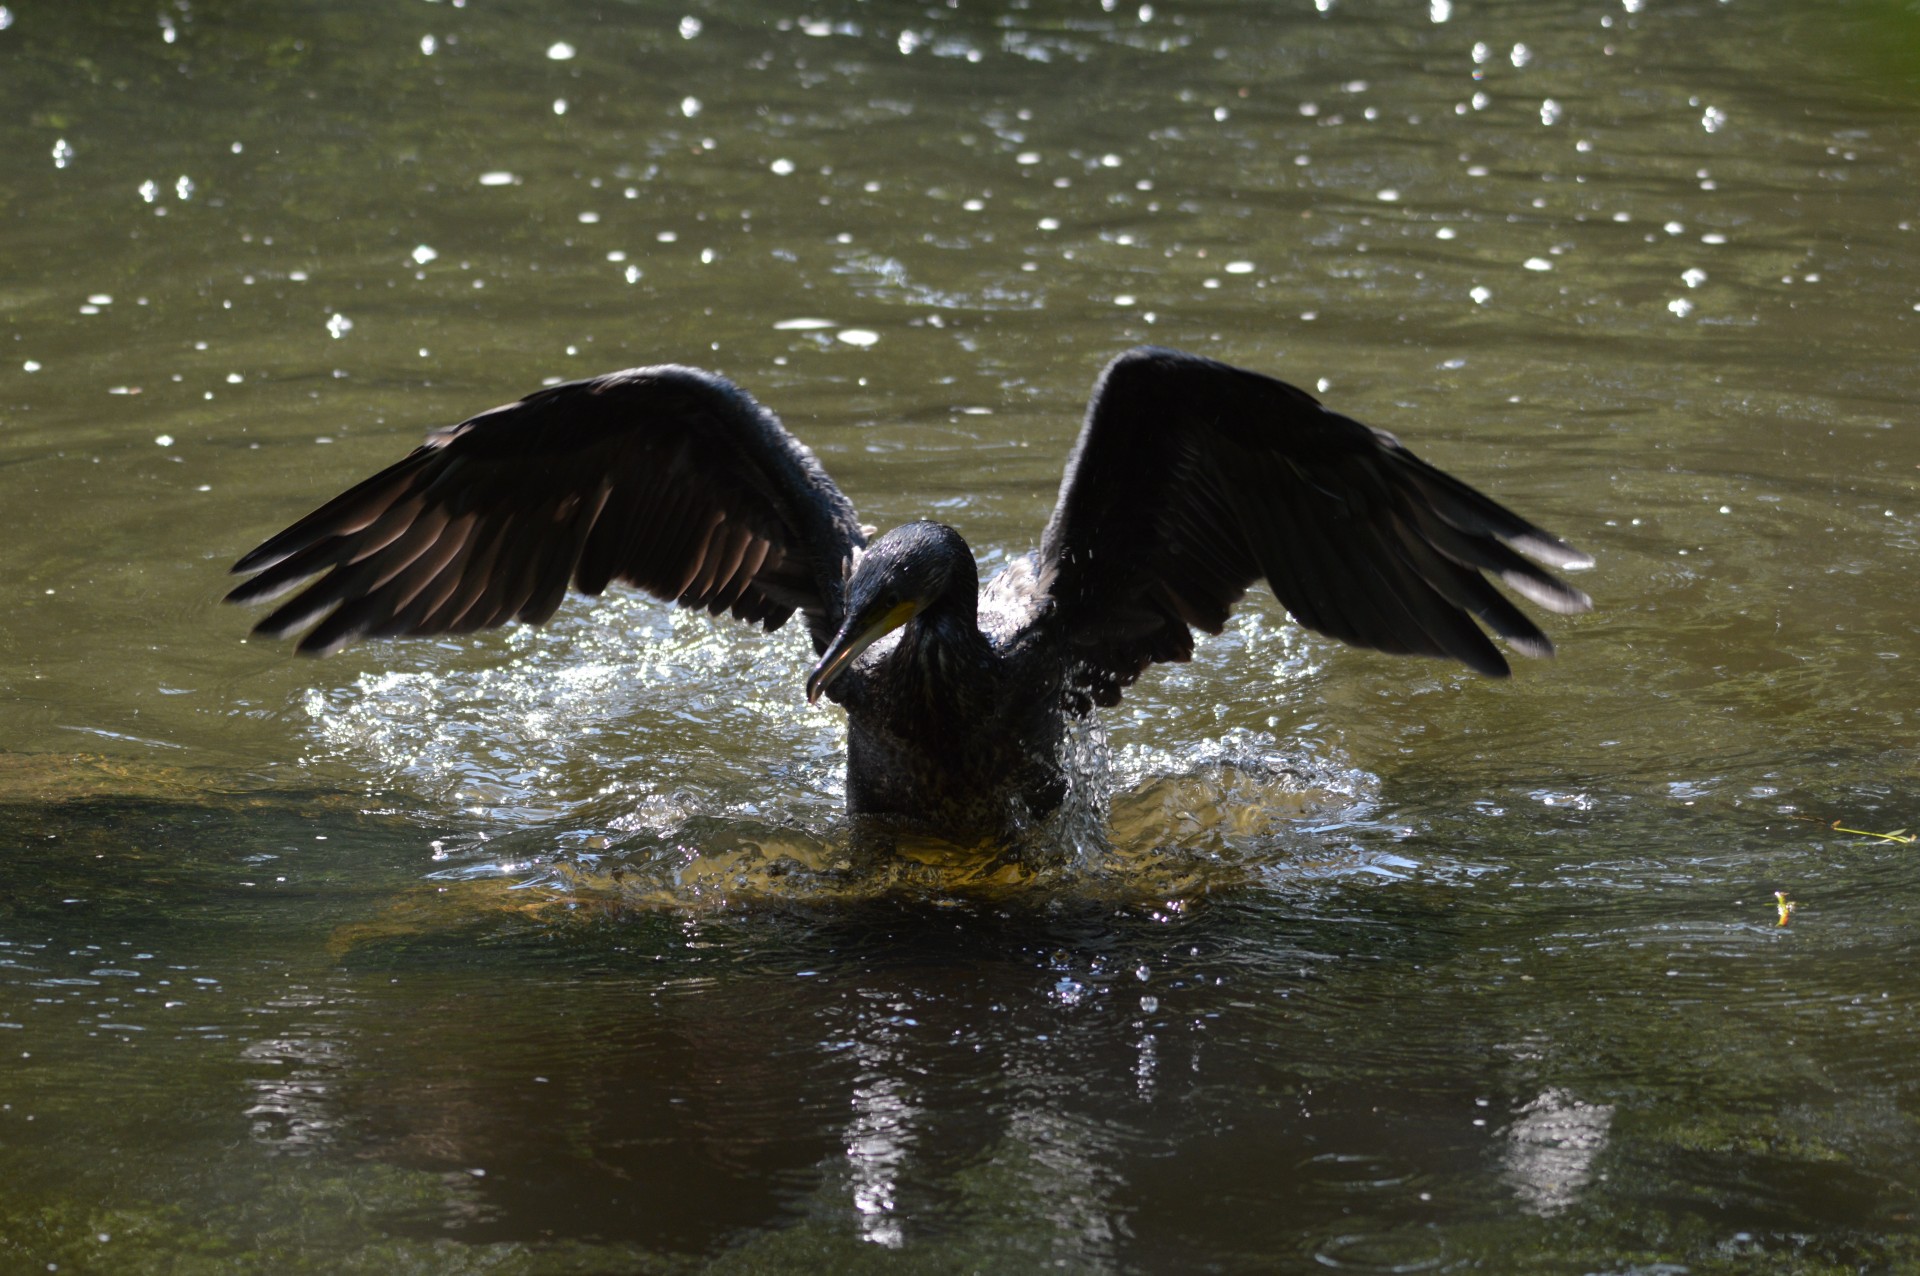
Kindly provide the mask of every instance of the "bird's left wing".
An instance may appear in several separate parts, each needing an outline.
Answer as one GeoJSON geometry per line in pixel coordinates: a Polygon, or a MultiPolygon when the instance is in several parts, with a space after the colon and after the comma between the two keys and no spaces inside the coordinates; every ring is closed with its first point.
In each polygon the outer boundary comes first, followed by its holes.
{"type": "Polygon", "coordinates": [[[661,598],[777,628],[797,610],[804,613],[818,651],[839,628],[844,564],[864,539],[851,505],[814,458],[768,411],[721,377],[694,369],[662,365],[554,386],[436,433],[403,460],[345,492],[238,560],[235,573],[259,573],[226,596],[241,603],[270,599],[320,577],[258,624],[255,631],[278,638],[319,620],[298,647],[320,655],[358,638],[466,632],[518,619],[541,624],[557,609],[569,586],[597,595],[613,580],[625,580],[661,598]]]}
{"type": "Polygon", "coordinates": [[[1248,587],[1264,577],[1283,606],[1305,627],[1364,648],[1455,658],[1486,675],[1505,675],[1509,666],[1475,620],[1527,655],[1551,654],[1548,637],[1485,578],[1489,574],[1523,597],[1557,613],[1588,610],[1589,599],[1535,564],[1576,568],[1591,561],[1557,538],[1415,456],[1391,436],[1324,408],[1311,395],[1275,379],[1181,352],[1143,347],[1118,357],[1101,375],[1041,545],[1039,578],[1078,662],[1077,685],[1097,702],[1111,705],[1151,662],[1189,658],[1195,629],[1217,634],[1248,587]]]}

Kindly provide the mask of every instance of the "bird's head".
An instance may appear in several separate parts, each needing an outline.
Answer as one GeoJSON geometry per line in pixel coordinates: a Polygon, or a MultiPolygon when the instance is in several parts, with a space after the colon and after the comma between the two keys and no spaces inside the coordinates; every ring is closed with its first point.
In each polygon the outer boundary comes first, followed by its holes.
{"type": "Polygon", "coordinates": [[[854,566],[844,588],[845,620],[806,682],[808,702],[815,702],[867,647],[946,600],[962,601],[970,620],[979,585],[971,549],[954,529],[939,523],[920,521],[894,528],[869,545],[854,566]]]}

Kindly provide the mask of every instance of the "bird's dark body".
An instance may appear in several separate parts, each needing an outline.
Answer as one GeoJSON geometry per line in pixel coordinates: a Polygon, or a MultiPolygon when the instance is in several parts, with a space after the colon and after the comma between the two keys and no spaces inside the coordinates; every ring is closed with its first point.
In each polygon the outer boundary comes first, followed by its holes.
{"type": "Polygon", "coordinates": [[[1060,748],[1067,722],[1060,709],[1064,689],[1059,644],[1044,633],[1027,633],[1018,641],[999,643],[976,627],[973,607],[960,608],[957,599],[950,613],[904,626],[896,641],[870,651],[827,693],[848,711],[848,807],[854,815],[899,815],[940,829],[1009,837],[1055,810],[1068,788],[1060,748]]]}
{"type": "Polygon", "coordinates": [[[1189,659],[1195,631],[1218,633],[1249,586],[1263,579],[1302,625],[1359,647],[1455,658],[1490,676],[1508,672],[1482,625],[1527,655],[1550,654],[1547,636],[1486,580],[1489,575],[1550,611],[1585,611],[1587,598],[1535,564],[1586,566],[1578,551],[1410,453],[1392,436],[1325,409],[1309,394],[1263,375],[1174,351],[1144,348],[1120,356],[1101,374],[1039,548],[981,588],[972,551],[952,527],[910,522],[869,543],[850,504],[812,454],[746,393],[715,375],[682,367],[643,368],[550,388],[436,434],[410,456],[354,487],[242,558],[234,570],[259,573],[228,596],[251,602],[306,587],[255,627],[277,637],[311,624],[300,649],[322,654],[356,638],[469,631],[513,620],[545,621],[571,587],[593,594],[622,579],[665,599],[777,628],[800,612],[819,659],[805,691],[843,705],[849,717],[848,805],[854,814],[901,817],[948,836],[1012,837],[1056,808],[1069,787],[1065,743],[1072,719],[1114,701],[1154,662],[1189,659]]]}

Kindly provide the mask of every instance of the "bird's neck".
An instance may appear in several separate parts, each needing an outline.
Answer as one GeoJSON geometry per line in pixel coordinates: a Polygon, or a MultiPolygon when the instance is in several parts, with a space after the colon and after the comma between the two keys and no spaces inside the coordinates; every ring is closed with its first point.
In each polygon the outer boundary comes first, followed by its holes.
{"type": "Polygon", "coordinates": [[[919,683],[916,698],[925,706],[967,698],[985,669],[991,646],[978,626],[977,592],[951,589],[907,624],[892,658],[899,675],[919,683]]]}

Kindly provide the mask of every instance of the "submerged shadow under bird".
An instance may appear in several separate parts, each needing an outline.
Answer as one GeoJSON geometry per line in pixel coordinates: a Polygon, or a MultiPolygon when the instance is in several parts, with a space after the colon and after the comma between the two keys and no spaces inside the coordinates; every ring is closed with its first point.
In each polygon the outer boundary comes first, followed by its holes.
{"type": "Polygon", "coordinates": [[[840,703],[849,715],[847,802],[853,814],[893,816],[945,836],[1013,838],[1063,801],[1068,723],[1118,699],[1152,662],[1188,660],[1196,630],[1216,635],[1248,588],[1261,579],[1305,628],[1380,652],[1451,657],[1488,676],[1509,672],[1482,625],[1523,655],[1551,655],[1549,638],[1487,579],[1554,613],[1585,612],[1591,601],[1544,569],[1590,566],[1571,546],[1415,456],[1391,435],[1329,410],[1306,392],[1267,376],[1170,349],[1137,348],[1102,371],[1037,552],[1015,560],[982,589],[972,551],[952,527],[919,520],[868,541],[851,504],[809,451],[752,397],[718,375],[684,366],[638,368],[551,387],[434,433],[406,458],[350,489],[245,555],[232,570],[255,574],[226,597],[241,604],[276,598],[319,576],[253,630],[279,638],[312,624],[297,649],[323,655],[359,638],[456,633],[551,618],[570,587],[594,596],[619,580],[666,600],[778,629],[798,611],[819,657],[804,692],[840,703]]]}

